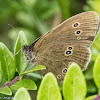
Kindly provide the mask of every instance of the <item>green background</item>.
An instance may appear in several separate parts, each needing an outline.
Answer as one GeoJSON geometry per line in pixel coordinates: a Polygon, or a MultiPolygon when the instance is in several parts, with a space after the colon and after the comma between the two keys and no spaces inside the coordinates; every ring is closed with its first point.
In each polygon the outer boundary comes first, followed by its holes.
{"type": "MultiPolygon", "coordinates": [[[[25,34],[28,41],[28,44],[32,44],[38,37],[44,34],[51,29],[56,26],[60,23],[72,16],[79,13],[86,11],[96,11],[100,16],[100,1],[98,0],[0,0],[0,42],[3,42],[10,50],[13,54],[15,42],[18,34],[18,32],[22,30],[25,34]]],[[[92,54],[90,64],[89,62],[88,68],[84,73],[87,85],[87,96],[94,95],[92,94],[97,94],[97,89],[93,80],[93,66],[98,54],[99,54],[100,50],[100,33],[98,33],[98,35],[96,39],[93,44],[92,43],[91,50],[92,54]]],[[[34,73],[29,73],[26,77],[30,78],[35,81],[38,87],[39,86],[41,79],[41,77],[34,73]]],[[[30,92],[32,99],[33,100],[34,100],[37,94],[37,91],[30,91],[30,92]]]]}

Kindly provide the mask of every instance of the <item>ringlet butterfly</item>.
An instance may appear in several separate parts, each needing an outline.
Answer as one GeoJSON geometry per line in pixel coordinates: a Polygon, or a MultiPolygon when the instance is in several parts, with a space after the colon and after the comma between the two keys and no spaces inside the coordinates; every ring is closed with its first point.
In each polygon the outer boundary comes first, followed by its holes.
{"type": "Polygon", "coordinates": [[[89,48],[96,36],[99,29],[99,17],[97,13],[93,11],[88,11],[76,15],[70,18],[48,32],[42,36],[37,39],[32,45],[28,46],[23,46],[23,52],[27,59],[33,66],[38,65],[43,65],[47,68],[45,70],[41,70],[40,73],[43,75],[47,73],[47,72],[51,72],[56,76],[58,81],[61,82],[62,82],[69,66],[72,62],[76,62],[81,68],[83,70],[85,70],[89,61],[90,57],[90,52],[89,48]]]}

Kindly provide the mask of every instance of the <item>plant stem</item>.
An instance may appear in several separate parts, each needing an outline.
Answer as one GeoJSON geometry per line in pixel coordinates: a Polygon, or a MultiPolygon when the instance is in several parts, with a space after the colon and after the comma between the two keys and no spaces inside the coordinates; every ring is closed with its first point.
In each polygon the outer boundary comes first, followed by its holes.
{"type": "Polygon", "coordinates": [[[13,84],[20,80],[20,76],[15,77],[12,81],[8,82],[10,83],[5,83],[4,85],[0,87],[0,91],[3,87],[8,86],[9,87],[13,84]]]}

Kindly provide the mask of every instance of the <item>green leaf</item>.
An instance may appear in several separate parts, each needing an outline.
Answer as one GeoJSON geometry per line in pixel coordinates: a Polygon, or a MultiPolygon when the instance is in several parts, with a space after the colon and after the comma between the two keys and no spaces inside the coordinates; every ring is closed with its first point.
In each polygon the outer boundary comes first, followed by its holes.
{"type": "Polygon", "coordinates": [[[27,73],[26,75],[30,77],[31,78],[33,79],[31,80],[38,79],[42,79],[42,76],[40,74],[36,73],[27,73]]]}
{"type": "Polygon", "coordinates": [[[15,57],[15,59],[17,70],[19,74],[24,71],[27,65],[27,61],[24,55],[21,51],[22,46],[26,44],[24,43],[28,43],[26,41],[26,36],[25,38],[24,32],[20,31],[17,39],[14,51],[15,57]],[[17,54],[16,55],[16,53],[17,53],[17,54]]]}
{"type": "MultiPolygon", "coordinates": [[[[88,3],[89,4],[91,5],[92,9],[93,10],[94,10],[99,14],[100,14],[100,10],[99,7],[100,1],[98,0],[89,0],[88,3]]],[[[90,7],[90,6],[89,5],[89,7],[90,7]]]]}
{"type": "Polygon", "coordinates": [[[8,95],[12,95],[12,93],[9,87],[7,86],[3,87],[1,90],[0,88],[0,93],[8,95]]]}
{"type": "Polygon", "coordinates": [[[18,89],[18,90],[15,95],[13,99],[14,100],[31,100],[31,98],[28,92],[25,88],[21,87],[23,88],[18,89]]]}
{"type": "Polygon", "coordinates": [[[31,80],[29,79],[23,79],[19,81],[10,86],[11,89],[16,90],[17,90],[22,87],[26,88],[28,90],[36,90],[37,88],[36,84],[31,80]]]}
{"type": "Polygon", "coordinates": [[[99,54],[95,62],[93,70],[93,75],[95,83],[99,91],[100,94],[100,54],[99,54]]]}
{"type": "Polygon", "coordinates": [[[10,81],[13,77],[14,76],[16,67],[15,66],[15,61],[12,54],[11,53],[6,46],[2,43],[0,43],[0,64],[2,76],[7,80],[10,81]]]}
{"type": "Polygon", "coordinates": [[[40,87],[38,91],[37,100],[62,100],[61,94],[59,89],[57,81],[55,77],[52,73],[49,73],[45,75],[41,83],[40,87]]]}
{"type": "Polygon", "coordinates": [[[96,95],[93,95],[91,96],[88,97],[84,99],[86,100],[92,100],[98,96],[96,95]]]}
{"type": "Polygon", "coordinates": [[[46,67],[42,65],[38,65],[33,67],[32,65],[32,68],[26,67],[28,68],[24,71],[26,72],[20,73],[23,74],[29,73],[34,71],[46,69],[46,67]]]}
{"type": "MultiPolygon", "coordinates": [[[[36,30],[33,31],[33,30],[21,27],[16,27],[17,32],[18,31],[23,30],[25,34],[26,38],[27,41],[28,39],[27,44],[29,45],[33,43],[33,41],[35,41],[38,37],[38,33],[37,35],[34,31],[36,30]]],[[[14,41],[16,40],[18,33],[16,33],[15,29],[11,29],[8,34],[9,38],[14,41]]]]}
{"type": "Polygon", "coordinates": [[[0,70],[0,84],[2,80],[2,75],[0,70]]]}
{"type": "Polygon", "coordinates": [[[84,99],[86,95],[86,89],[87,91],[86,86],[86,84],[85,79],[82,72],[80,68],[76,63],[72,63],[69,67],[64,79],[63,86],[63,95],[65,99],[66,100],[83,100],[84,99]]]}

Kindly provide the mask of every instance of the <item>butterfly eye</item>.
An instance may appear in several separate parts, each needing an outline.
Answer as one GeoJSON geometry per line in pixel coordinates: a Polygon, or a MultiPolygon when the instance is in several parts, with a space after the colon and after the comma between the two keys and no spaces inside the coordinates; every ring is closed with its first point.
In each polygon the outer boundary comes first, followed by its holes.
{"type": "Polygon", "coordinates": [[[64,68],[62,71],[63,74],[66,74],[67,70],[67,68],[64,68]]]}
{"type": "Polygon", "coordinates": [[[29,51],[33,51],[30,49],[29,47],[29,51]]]}
{"type": "Polygon", "coordinates": [[[57,79],[60,79],[61,77],[61,75],[57,75],[57,79]]]}

